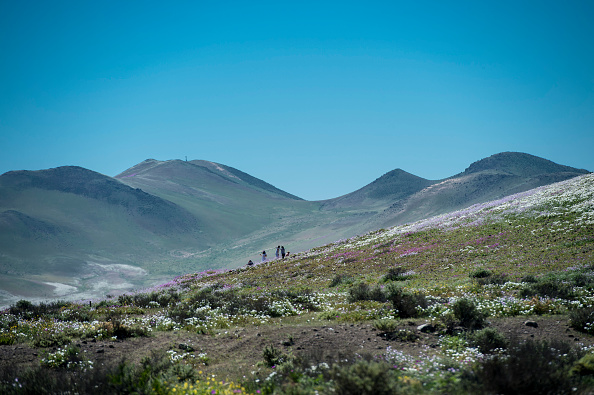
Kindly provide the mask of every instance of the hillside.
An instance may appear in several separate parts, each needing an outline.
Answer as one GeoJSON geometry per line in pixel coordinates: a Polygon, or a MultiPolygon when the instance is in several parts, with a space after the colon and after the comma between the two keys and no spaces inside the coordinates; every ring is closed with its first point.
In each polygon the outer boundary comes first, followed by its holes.
{"type": "Polygon", "coordinates": [[[348,215],[319,211],[319,202],[308,202],[282,191],[263,181],[227,166],[205,161],[163,161],[147,160],[116,176],[121,182],[172,202],[189,211],[208,229],[208,234],[216,243],[205,253],[189,244],[182,252],[185,267],[189,266],[203,268],[235,267],[251,259],[256,261],[263,250],[270,250],[281,244],[286,244],[293,250],[303,250],[335,239],[348,225],[342,220],[348,215]]]}
{"type": "Polygon", "coordinates": [[[218,242],[224,242],[258,230],[285,213],[301,206],[308,207],[307,203],[260,180],[232,168],[206,161],[194,161],[186,162],[178,160],[165,161],[147,160],[116,176],[121,182],[172,202],[186,209],[206,224],[212,238],[218,242]]]}
{"type": "Polygon", "coordinates": [[[591,393],[594,388],[594,372],[591,367],[594,349],[594,175],[588,174],[417,222],[381,230],[311,249],[282,260],[247,266],[230,271],[209,270],[180,276],[165,284],[103,301],[33,305],[21,302],[0,315],[0,387],[4,391],[17,382],[25,391],[52,385],[54,392],[78,390],[88,393],[135,391],[149,393],[284,393],[420,393],[591,393]]]}
{"type": "Polygon", "coordinates": [[[148,159],[112,178],[78,167],[67,167],[38,171],[14,171],[0,176],[0,291],[0,306],[25,297],[36,301],[57,298],[75,299],[113,294],[155,283],[164,278],[194,270],[236,268],[249,260],[258,261],[263,250],[273,257],[275,246],[284,245],[288,251],[296,252],[378,229],[416,221],[586,173],[523,153],[501,153],[471,164],[464,172],[444,180],[430,181],[396,168],[355,192],[333,199],[315,202],[304,201],[244,172],[225,165],[199,160],[187,162],[178,160],[160,161],[148,159]]]}
{"type": "Polygon", "coordinates": [[[454,211],[475,204],[501,198],[542,186],[569,179],[581,175],[590,173],[586,170],[579,169],[557,164],[548,160],[524,153],[512,152],[503,152],[473,163],[463,172],[452,177],[437,181],[405,199],[395,201],[372,221],[370,229],[392,226],[454,211]]]}
{"type": "Polygon", "coordinates": [[[491,170],[509,174],[521,177],[538,177],[546,174],[565,173],[573,174],[574,173],[585,174],[590,173],[584,169],[578,169],[563,165],[557,164],[549,160],[525,153],[511,152],[503,152],[478,161],[471,164],[462,174],[466,175],[491,170]]]}
{"type": "Polygon", "coordinates": [[[385,174],[366,186],[352,193],[333,199],[328,200],[323,202],[322,209],[342,209],[367,207],[371,208],[391,203],[391,202],[403,200],[431,185],[436,182],[421,178],[406,172],[400,169],[396,169],[385,174]]]}
{"type": "Polygon", "coordinates": [[[129,280],[142,285],[146,279],[146,261],[161,260],[161,267],[151,266],[154,275],[172,274],[167,265],[170,250],[192,243],[207,248],[209,240],[202,232],[200,221],[184,209],[172,203],[137,189],[131,188],[112,178],[78,167],[62,167],[48,170],[7,172],[0,177],[0,250],[2,254],[0,284],[2,290],[28,297],[53,297],[77,290],[81,295],[113,292],[130,286],[129,280]]]}

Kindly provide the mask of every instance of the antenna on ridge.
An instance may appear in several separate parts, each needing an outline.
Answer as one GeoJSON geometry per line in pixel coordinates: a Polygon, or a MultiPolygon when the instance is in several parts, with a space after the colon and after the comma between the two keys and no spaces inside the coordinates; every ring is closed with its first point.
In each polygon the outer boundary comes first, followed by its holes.
{"type": "Polygon", "coordinates": [[[187,156],[185,156],[185,160],[187,163],[187,156]]]}

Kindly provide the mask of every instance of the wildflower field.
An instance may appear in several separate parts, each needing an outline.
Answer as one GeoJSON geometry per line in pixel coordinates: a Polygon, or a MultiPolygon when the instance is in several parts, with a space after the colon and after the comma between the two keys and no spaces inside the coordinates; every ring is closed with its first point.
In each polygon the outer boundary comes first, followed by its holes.
{"type": "Polygon", "coordinates": [[[76,392],[81,393],[161,393],[165,394],[308,393],[368,394],[415,393],[590,393],[594,391],[594,177],[590,174],[411,224],[376,231],[309,250],[282,260],[275,260],[232,270],[215,270],[183,275],[163,285],[100,301],[63,302],[35,305],[22,300],[0,314],[0,393],[76,392]]]}

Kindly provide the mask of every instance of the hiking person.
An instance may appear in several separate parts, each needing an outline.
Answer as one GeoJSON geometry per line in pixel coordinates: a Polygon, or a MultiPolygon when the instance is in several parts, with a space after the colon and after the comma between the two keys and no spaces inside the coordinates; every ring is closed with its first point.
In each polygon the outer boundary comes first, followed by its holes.
{"type": "Polygon", "coordinates": [[[265,249],[261,254],[262,258],[262,262],[265,262],[267,258],[267,255],[265,249]]]}
{"type": "Polygon", "coordinates": [[[277,246],[276,251],[276,259],[280,258],[279,257],[280,251],[280,246],[277,246]]]}
{"type": "Polygon", "coordinates": [[[283,260],[285,257],[285,247],[283,246],[281,246],[281,254],[283,260]]]}

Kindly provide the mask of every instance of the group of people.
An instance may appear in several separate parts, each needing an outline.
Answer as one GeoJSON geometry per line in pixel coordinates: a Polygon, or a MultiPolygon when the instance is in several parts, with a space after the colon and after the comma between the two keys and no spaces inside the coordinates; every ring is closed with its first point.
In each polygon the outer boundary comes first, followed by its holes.
{"type": "Polygon", "coordinates": [[[284,259],[287,254],[287,257],[289,253],[286,254],[285,251],[285,247],[283,246],[277,246],[276,251],[276,257],[278,260],[279,256],[279,252],[281,256],[282,254],[282,259],[284,259]]]}
{"type": "MultiPolygon", "coordinates": [[[[280,246],[277,246],[275,255],[277,260],[278,259],[280,258],[284,259],[290,255],[290,252],[286,251],[285,252],[285,248],[286,247],[278,245],[280,246]]],[[[261,262],[265,262],[267,259],[267,254],[265,250],[263,250],[261,254],[261,262]]],[[[255,263],[250,259],[248,263],[249,267],[255,263]]]]}

